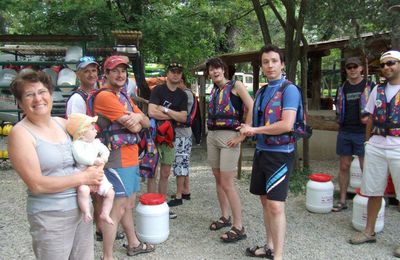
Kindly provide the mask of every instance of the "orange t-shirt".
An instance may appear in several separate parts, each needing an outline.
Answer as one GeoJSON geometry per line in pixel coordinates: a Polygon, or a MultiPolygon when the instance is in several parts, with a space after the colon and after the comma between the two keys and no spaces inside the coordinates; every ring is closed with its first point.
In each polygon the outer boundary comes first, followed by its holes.
{"type": "MultiPolygon", "coordinates": [[[[111,92],[107,91],[103,91],[98,93],[94,101],[94,107],[93,109],[96,114],[100,113],[101,114],[113,122],[125,115],[128,108],[121,104],[117,95],[111,92]]],[[[139,164],[138,157],[138,147],[135,143],[135,145],[126,145],[116,150],[112,150],[106,167],[115,168],[123,168],[127,167],[136,166],[139,164]]],[[[138,113],[142,113],[140,109],[134,104],[129,97],[129,101],[133,108],[133,112],[138,113]]]]}

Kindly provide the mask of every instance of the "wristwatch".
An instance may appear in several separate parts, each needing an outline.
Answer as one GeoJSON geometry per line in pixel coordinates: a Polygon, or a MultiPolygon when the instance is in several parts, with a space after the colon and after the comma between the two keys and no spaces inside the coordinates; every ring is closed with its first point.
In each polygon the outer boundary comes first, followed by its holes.
{"type": "Polygon", "coordinates": [[[169,111],[169,109],[165,107],[164,108],[164,113],[168,113],[169,111]]]}

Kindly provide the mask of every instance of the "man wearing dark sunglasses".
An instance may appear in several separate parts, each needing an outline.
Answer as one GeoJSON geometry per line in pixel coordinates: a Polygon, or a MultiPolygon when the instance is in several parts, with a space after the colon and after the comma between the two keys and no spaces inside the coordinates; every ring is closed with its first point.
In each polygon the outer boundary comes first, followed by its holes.
{"type": "MultiPolygon", "coordinates": [[[[380,60],[381,74],[387,80],[373,89],[370,95],[369,100],[366,106],[366,110],[369,114],[367,129],[372,129],[371,133],[366,133],[367,141],[365,145],[365,160],[361,188],[361,193],[369,197],[368,203],[367,220],[366,228],[352,237],[349,242],[352,244],[358,244],[376,242],[375,225],[377,217],[381,207],[382,200],[388,179],[388,171],[390,171],[395,189],[397,199],[400,199],[400,98],[400,51],[392,50],[381,55],[380,60]]],[[[400,245],[394,251],[394,256],[400,257],[400,245]]]]}
{"type": "Polygon", "coordinates": [[[366,81],[363,75],[363,66],[361,60],[357,57],[348,57],[345,62],[345,67],[347,79],[338,90],[336,94],[336,113],[338,118],[339,128],[337,139],[336,153],[340,156],[339,177],[340,200],[333,206],[332,212],[339,212],[348,208],[346,201],[347,191],[349,184],[349,170],[354,155],[358,156],[361,168],[363,164],[365,135],[365,125],[362,121],[363,116],[365,116],[365,107],[370,92],[374,84],[366,81]]]}

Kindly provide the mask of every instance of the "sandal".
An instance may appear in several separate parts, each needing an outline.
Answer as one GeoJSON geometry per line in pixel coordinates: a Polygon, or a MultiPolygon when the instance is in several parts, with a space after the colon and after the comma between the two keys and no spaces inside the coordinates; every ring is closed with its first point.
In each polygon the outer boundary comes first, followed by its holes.
{"type": "Polygon", "coordinates": [[[153,252],[155,249],[154,245],[148,244],[149,243],[138,241],[140,242],[138,246],[136,247],[131,247],[127,246],[127,255],[130,256],[134,256],[139,254],[153,252]]]}
{"type": "Polygon", "coordinates": [[[228,227],[232,225],[231,221],[231,217],[229,215],[228,219],[222,216],[222,217],[219,218],[219,220],[215,221],[212,222],[209,228],[210,230],[215,231],[220,229],[224,227],[228,227]]]}
{"type": "Polygon", "coordinates": [[[350,244],[357,245],[365,243],[375,243],[376,241],[376,235],[375,231],[372,235],[369,235],[363,232],[358,232],[348,241],[350,244]]]}
{"type": "Polygon", "coordinates": [[[265,243],[265,245],[261,247],[259,246],[255,246],[251,248],[247,248],[245,254],[250,257],[258,257],[262,258],[273,259],[273,253],[272,249],[270,249],[265,243]],[[256,254],[256,250],[263,248],[264,250],[264,252],[260,254],[256,254]]]}
{"type": "Polygon", "coordinates": [[[224,233],[227,237],[222,237],[221,235],[220,239],[224,242],[228,243],[230,242],[234,242],[247,238],[247,235],[245,234],[245,230],[243,226],[241,230],[240,230],[233,226],[232,227],[229,231],[228,231],[224,233]]]}
{"type": "Polygon", "coordinates": [[[337,204],[333,206],[332,211],[333,212],[339,212],[348,208],[347,204],[346,203],[338,202],[337,204]]]}

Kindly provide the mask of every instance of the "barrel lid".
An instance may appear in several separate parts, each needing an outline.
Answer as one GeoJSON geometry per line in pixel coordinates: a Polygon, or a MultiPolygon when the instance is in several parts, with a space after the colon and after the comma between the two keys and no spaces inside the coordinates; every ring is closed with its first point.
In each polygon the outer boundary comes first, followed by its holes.
{"type": "Polygon", "coordinates": [[[159,205],[165,202],[165,197],[163,194],[155,193],[146,193],[146,194],[141,195],[139,200],[141,204],[146,205],[159,205]]]}
{"type": "Polygon", "coordinates": [[[311,174],[309,177],[310,180],[318,182],[328,182],[332,180],[332,176],[328,174],[322,173],[313,173],[315,174],[311,174]]]}

